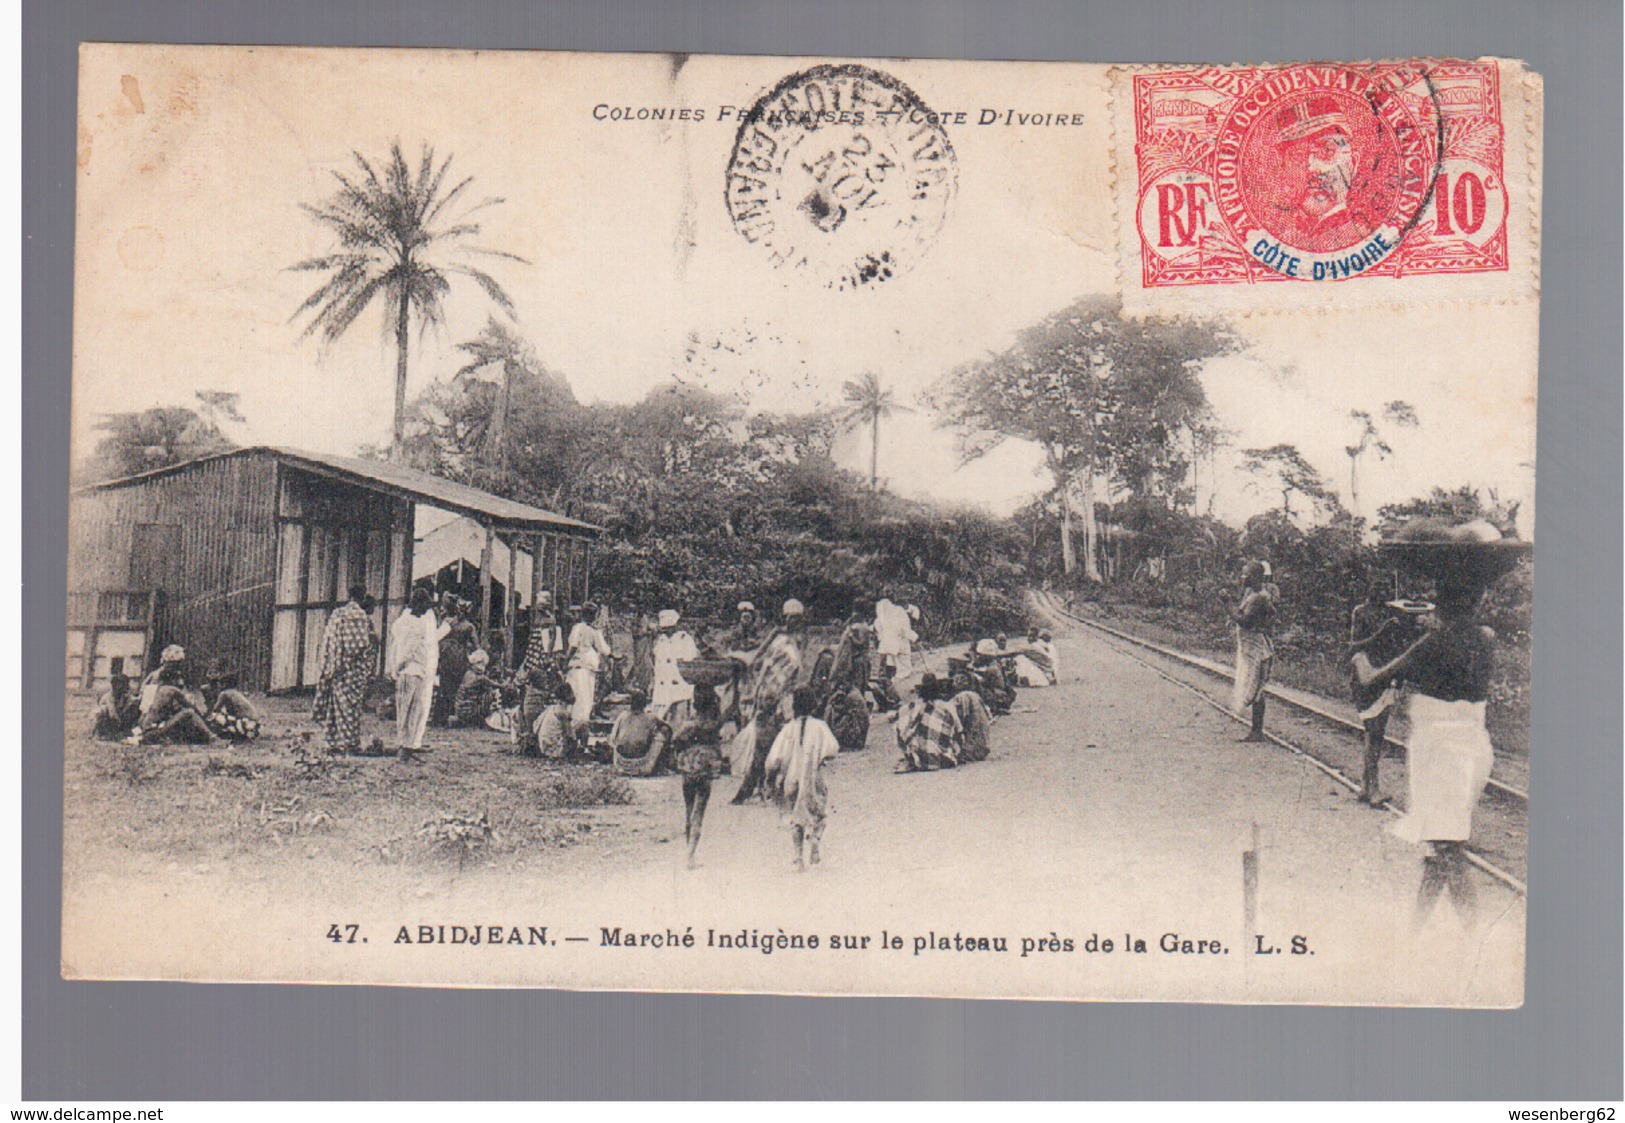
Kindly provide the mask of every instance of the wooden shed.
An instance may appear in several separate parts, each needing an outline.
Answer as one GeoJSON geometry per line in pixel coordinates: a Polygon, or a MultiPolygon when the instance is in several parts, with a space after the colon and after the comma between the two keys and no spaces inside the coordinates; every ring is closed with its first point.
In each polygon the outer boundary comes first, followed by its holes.
{"type": "Polygon", "coordinates": [[[489,550],[501,539],[532,556],[530,598],[544,588],[565,604],[588,595],[592,549],[601,528],[399,465],[264,445],[242,449],[81,488],[70,508],[68,681],[89,687],[107,679],[112,658],[123,657],[127,674],[144,670],[162,644],[180,643],[194,663],[219,659],[236,671],[248,689],[280,691],[313,685],[319,676],[320,642],[329,613],[344,601],[349,585],[362,583],[379,602],[374,621],[385,649],[389,624],[403,608],[413,573],[414,521],[417,505],[436,507],[471,519],[484,529],[489,550]]]}

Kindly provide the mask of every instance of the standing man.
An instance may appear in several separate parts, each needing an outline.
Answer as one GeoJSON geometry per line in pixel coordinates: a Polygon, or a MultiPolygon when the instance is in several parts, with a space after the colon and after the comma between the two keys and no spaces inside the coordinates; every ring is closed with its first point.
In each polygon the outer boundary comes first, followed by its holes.
{"type": "Polygon", "coordinates": [[[1250,732],[1240,740],[1246,742],[1264,742],[1265,692],[1273,666],[1274,649],[1272,636],[1279,594],[1276,586],[1268,580],[1272,574],[1268,562],[1256,560],[1247,563],[1243,572],[1243,597],[1232,617],[1236,627],[1236,659],[1232,706],[1238,716],[1250,715],[1250,732]]]}
{"type": "Polygon", "coordinates": [[[876,649],[881,663],[880,674],[892,695],[896,694],[894,683],[899,673],[907,674],[910,668],[909,659],[913,644],[918,638],[913,625],[918,616],[887,598],[883,598],[875,605],[874,626],[877,644],[876,649]]]}
{"type": "Polygon", "coordinates": [[[521,668],[525,672],[540,669],[548,658],[561,658],[565,649],[564,635],[553,609],[551,594],[545,590],[539,592],[533,608],[528,640],[521,668]]]}
{"type": "Polygon", "coordinates": [[[1384,600],[1386,582],[1381,575],[1374,575],[1368,584],[1364,601],[1352,610],[1350,620],[1349,655],[1351,660],[1351,695],[1364,728],[1364,756],[1361,788],[1357,797],[1359,801],[1375,808],[1383,803],[1379,788],[1379,766],[1385,743],[1385,735],[1391,711],[1398,699],[1398,682],[1392,680],[1377,686],[1363,686],[1352,664],[1353,657],[1363,653],[1371,663],[1379,667],[1390,662],[1403,652],[1415,635],[1387,609],[1384,600]]]}
{"type": "Polygon", "coordinates": [[[724,637],[724,644],[728,650],[738,652],[752,651],[761,645],[765,637],[758,611],[751,601],[741,601],[736,608],[737,618],[735,627],[724,637]]]}
{"type": "Polygon", "coordinates": [[[438,667],[439,643],[443,633],[432,609],[432,596],[426,588],[418,585],[411,593],[407,607],[396,622],[391,634],[390,672],[396,683],[396,711],[398,756],[403,763],[410,762],[414,754],[422,752],[438,667]]]}
{"type": "Polygon", "coordinates": [[[478,646],[477,631],[468,618],[472,606],[447,593],[443,607],[444,625],[439,643],[437,685],[431,709],[430,722],[437,727],[447,727],[452,716],[457,695],[469,666],[469,656],[478,646]]]}
{"type": "Polygon", "coordinates": [[[596,625],[599,609],[597,603],[589,602],[583,605],[580,618],[571,629],[568,640],[567,680],[572,689],[574,699],[571,718],[578,737],[584,741],[596,702],[598,681],[604,662],[612,653],[609,643],[596,625]]]}
{"type": "Polygon", "coordinates": [[[695,687],[682,677],[679,662],[698,659],[700,655],[698,644],[692,634],[678,628],[681,617],[675,609],[662,609],[658,615],[658,632],[653,645],[653,675],[650,701],[653,717],[675,728],[691,718],[695,687]]]}
{"type": "Polygon", "coordinates": [[[755,725],[755,739],[748,769],[732,801],[736,805],[744,803],[763,783],[766,756],[788,717],[789,695],[801,678],[806,627],[805,609],[800,601],[792,598],[784,602],[782,610],[782,627],[769,640],[756,660],[750,692],[750,719],[755,725]]]}

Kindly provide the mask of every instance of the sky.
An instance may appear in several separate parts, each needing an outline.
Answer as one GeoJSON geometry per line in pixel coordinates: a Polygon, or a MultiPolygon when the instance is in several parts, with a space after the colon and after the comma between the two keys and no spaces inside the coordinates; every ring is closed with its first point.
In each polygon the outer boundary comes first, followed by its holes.
{"type": "MultiPolygon", "coordinates": [[[[680,372],[690,333],[736,347],[714,375],[719,388],[733,380],[759,408],[796,409],[837,403],[842,381],[872,369],[912,411],[884,424],[879,473],[897,493],[1008,511],[1047,487],[1035,450],[1012,443],[968,465],[917,398],[952,368],[1009,347],[1016,332],[1082,297],[1116,290],[1118,253],[1109,83],[1102,69],[1072,65],[882,62],[936,112],[966,111],[970,124],[949,124],[954,186],[940,230],[887,284],[845,293],[780,267],[729,223],[724,186],[737,126],[720,109],[746,105],[802,64],[790,59],[633,56],[90,45],[81,54],[73,442],[82,455],[98,414],[189,402],[199,389],[237,392],[247,422],[232,437],[347,454],[388,441],[395,358],[382,307],[368,311],[337,344],[322,347],[289,318],[318,280],[287,266],[331,249],[325,233],[300,208],[325,197],[356,151],[379,158],[397,138],[412,156],[427,142],[475,181],[468,196],[504,199],[479,213],[483,242],[527,259],[489,265],[515,299],[515,326],[583,400],[632,400],[680,372]],[[982,107],[1062,111],[1079,124],[1036,130],[974,124],[982,107]],[[597,106],[703,108],[700,122],[595,121],[597,106]]],[[[1237,522],[1277,501],[1236,469],[1240,449],[1292,442],[1344,493],[1355,408],[1375,412],[1396,398],[1415,406],[1421,426],[1387,433],[1395,455],[1362,467],[1367,508],[1444,486],[1474,485],[1522,502],[1532,517],[1535,342],[1531,312],[1468,303],[1259,311],[1231,322],[1245,346],[1200,372],[1219,424],[1235,435],[1215,474],[1214,513],[1237,522]]],[[[467,285],[448,297],[446,325],[413,341],[411,394],[462,366],[455,344],[478,333],[492,307],[467,285]]],[[[867,434],[853,431],[836,446],[843,465],[867,471],[867,434]]]]}

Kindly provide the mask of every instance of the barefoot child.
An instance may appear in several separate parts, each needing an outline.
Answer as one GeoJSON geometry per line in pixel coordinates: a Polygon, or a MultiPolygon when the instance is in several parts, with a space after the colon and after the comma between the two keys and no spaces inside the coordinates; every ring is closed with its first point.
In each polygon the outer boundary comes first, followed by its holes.
{"type": "Polygon", "coordinates": [[[695,868],[697,849],[714,778],[724,770],[721,746],[721,710],[718,695],[713,687],[696,686],[693,698],[694,718],[677,731],[672,740],[676,766],[682,777],[682,789],[685,805],[685,834],[688,867],[695,868]]]}
{"type": "Polygon", "coordinates": [[[790,818],[797,870],[805,869],[803,849],[807,850],[806,861],[817,865],[820,860],[820,843],[828,810],[827,790],[821,772],[823,762],[838,755],[840,746],[833,732],[825,722],[812,715],[818,706],[816,696],[810,688],[801,687],[792,694],[793,718],[779,733],[769,751],[765,769],[771,789],[776,792],[780,809],[790,818]]]}

